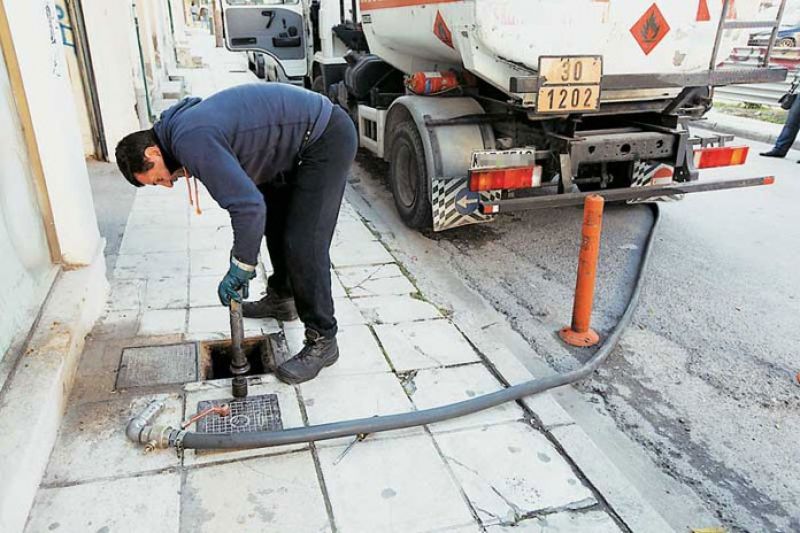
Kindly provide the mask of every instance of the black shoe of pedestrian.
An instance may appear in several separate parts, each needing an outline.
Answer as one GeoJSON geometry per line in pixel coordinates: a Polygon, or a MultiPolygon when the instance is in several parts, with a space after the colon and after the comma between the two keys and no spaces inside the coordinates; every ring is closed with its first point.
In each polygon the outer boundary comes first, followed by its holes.
{"type": "Polygon", "coordinates": [[[261,300],[253,302],[244,302],[242,308],[243,316],[249,318],[273,318],[283,321],[291,321],[296,319],[298,315],[293,297],[281,297],[273,290],[268,288],[267,293],[261,300]]]}
{"type": "Polygon", "coordinates": [[[298,354],[278,366],[276,374],[281,381],[291,384],[296,384],[308,381],[316,377],[322,369],[335,363],[339,357],[338,345],[335,337],[327,338],[323,337],[316,331],[307,329],[305,334],[306,338],[304,342],[305,345],[298,354]]]}
{"type": "Polygon", "coordinates": [[[784,158],[786,155],[786,153],[782,153],[776,150],[773,149],[766,152],[765,152],[760,153],[760,155],[765,157],[784,158]]]}

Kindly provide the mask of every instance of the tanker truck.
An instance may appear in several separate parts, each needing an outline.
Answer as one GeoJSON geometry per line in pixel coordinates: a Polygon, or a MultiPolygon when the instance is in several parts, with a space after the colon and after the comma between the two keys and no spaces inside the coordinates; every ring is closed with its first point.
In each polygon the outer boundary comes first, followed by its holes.
{"type": "Polygon", "coordinates": [[[347,110],[357,126],[361,147],[389,163],[389,181],[399,215],[408,226],[439,231],[471,223],[487,222],[504,213],[528,209],[580,204],[588,194],[600,194],[609,201],[632,202],[681,197],[685,193],[769,184],[771,177],[700,181],[700,169],[745,164],[748,147],[732,145],[730,136],[696,137],[687,128],[711,108],[714,88],[731,84],[774,83],[786,79],[786,69],[771,66],[769,61],[786,2],[768,3],[754,0],[386,0],[229,0],[223,11],[226,45],[230,50],[259,52],[268,60],[267,79],[297,84],[324,93],[347,110]],[[757,66],[721,66],[734,46],[746,44],[751,32],[772,31],[757,66]]]}

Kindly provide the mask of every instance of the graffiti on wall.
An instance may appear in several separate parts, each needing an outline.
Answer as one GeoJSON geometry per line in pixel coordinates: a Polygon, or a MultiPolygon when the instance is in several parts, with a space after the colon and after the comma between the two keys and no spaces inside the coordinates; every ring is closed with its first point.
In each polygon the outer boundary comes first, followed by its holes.
{"type": "Polygon", "coordinates": [[[68,14],[64,6],[60,4],[56,4],[56,9],[61,35],[62,44],[75,50],[75,43],[73,31],[68,14]]]}
{"type": "Polygon", "coordinates": [[[62,45],[60,37],[60,30],[54,3],[50,0],[44,0],[44,10],[49,30],[50,69],[54,77],[63,77],[66,73],[66,68],[63,59],[62,45]]]}

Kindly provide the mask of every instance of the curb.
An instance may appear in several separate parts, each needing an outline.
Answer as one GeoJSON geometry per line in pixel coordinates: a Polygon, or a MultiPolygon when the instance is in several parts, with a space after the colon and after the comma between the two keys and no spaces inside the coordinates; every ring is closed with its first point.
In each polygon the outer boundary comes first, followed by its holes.
{"type": "Polygon", "coordinates": [[[0,423],[0,440],[8,454],[13,453],[13,459],[4,461],[0,468],[3,483],[0,487],[0,531],[22,531],[45,473],[60,427],[87,335],[103,311],[109,288],[106,278],[106,264],[103,252],[105,244],[103,239],[91,264],[83,268],[60,273],[43,305],[40,317],[33,329],[22,360],[18,361],[16,371],[8,380],[0,401],[7,406],[13,406],[17,416],[4,418],[0,423]]]}
{"type": "MultiPolygon", "coordinates": [[[[741,138],[773,145],[777,141],[778,134],[774,134],[762,131],[757,131],[740,126],[714,119],[706,119],[703,121],[699,121],[692,124],[694,127],[719,133],[731,134],[741,138]]],[[[800,150],[800,140],[796,140],[792,145],[792,149],[796,150],[800,150]]],[[[757,123],[762,121],[753,121],[757,123]]]]}

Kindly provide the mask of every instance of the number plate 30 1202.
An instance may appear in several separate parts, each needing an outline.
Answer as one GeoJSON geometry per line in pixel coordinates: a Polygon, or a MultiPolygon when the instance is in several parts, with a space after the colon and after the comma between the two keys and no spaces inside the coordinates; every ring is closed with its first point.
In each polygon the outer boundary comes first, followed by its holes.
{"type": "Polygon", "coordinates": [[[600,93],[600,89],[599,85],[585,85],[581,86],[551,86],[539,88],[537,111],[540,113],[566,113],[582,111],[595,111],[599,109],[600,93]]]}
{"type": "Polygon", "coordinates": [[[541,113],[564,113],[594,111],[599,110],[600,96],[600,86],[602,74],[602,56],[568,56],[564,57],[544,56],[539,59],[539,74],[541,82],[537,97],[537,111],[541,113]]]}

